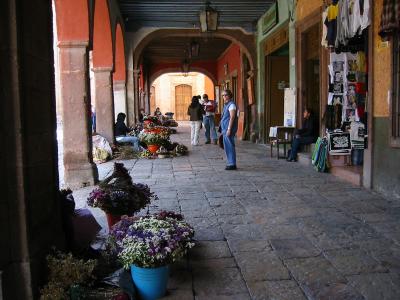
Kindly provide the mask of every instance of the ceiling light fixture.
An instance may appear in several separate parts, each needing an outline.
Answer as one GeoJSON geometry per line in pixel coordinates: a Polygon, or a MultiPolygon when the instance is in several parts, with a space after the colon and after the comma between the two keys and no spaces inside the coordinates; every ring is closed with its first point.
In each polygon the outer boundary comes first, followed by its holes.
{"type": "Polygon", "coordinates": [[[200,56],[199,55],[199,52],[200,46],[198,42],[194,40],[190,42],[189,49],[188,54],[189,52],[189,58],[196,57],[200,56]]]}
{"type": "Polygon", "coordinates": [[[200,26],[201,32],[206,32],[215,31],[217,30],[218,18],[218,13],[215,9],[210,6],[210,2],[208,0],[205,5],[205,6],[204,10],[200,11],[199,17],[200,19],[200,26]]]}
{"type": "Polygon", "coordinates": [[[188,59],[184,59],[182,62],[182,75],[186,77],[186,75],[187,77],[190,70],[190,66],[189,61],[188,59]]]}

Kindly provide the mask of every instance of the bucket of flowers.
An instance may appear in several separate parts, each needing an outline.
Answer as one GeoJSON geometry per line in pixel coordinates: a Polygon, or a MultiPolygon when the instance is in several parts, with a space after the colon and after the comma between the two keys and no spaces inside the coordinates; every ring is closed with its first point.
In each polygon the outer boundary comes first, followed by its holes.
{"type": "Polygon", "coordinates": [[[127,170],[122,163],[115,163],[113,174],[100,183],[98,188],[95,188],[89,195],[87,202],[88,206],[101,208],[106,213],[107,221],[110,229],[116,222],[119,221],[122,215],[132,215],[147,206],[152,200],[159,199],[150,189],[146,184],[137,183],[133,183],[132,179],[127,170]]]}
{"type": "Polygon", "coordinates": [[[194,245],[193,239],[194,231],[190,225],[184,221],[182,215],[171,212],[164,211],[157,214],[140,217],[124,217],[111,229],[109,241],[112,247],[125,269],[130,269],[132,277],[141,299],[157,299],[165,294],[169,273],[169,265],[186,255],[188,249],[192,248],[194,245]]]}
{"type": "Polygon", "coordinates": [[[153,116],[147,115],[149,116],[144,116],[143,121],[144,127],[150,126],[159,125],[161,124],[159,118],[155,116],[153,116]]]}
{"type": "Polygon", "coordinates": [[[168,142],[168,138],[157,133],[152,133],[144,131],[142,131],[139,135],[139,137],[140,141],[146,144],[149,151],[153,153],[157,153],[156,152],[160,146],[168,142]]]}

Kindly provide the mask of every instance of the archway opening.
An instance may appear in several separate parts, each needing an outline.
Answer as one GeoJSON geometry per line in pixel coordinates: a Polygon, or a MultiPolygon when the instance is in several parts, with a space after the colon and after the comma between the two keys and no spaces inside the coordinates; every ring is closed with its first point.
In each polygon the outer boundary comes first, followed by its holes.
{"type": "Polygon", "coordinates": [[[210,99],[216,99],[215,94],[215,86],[212,79],[206,75],[198,72],[190,72],[184,75],[178,72],[169,72],[159,76],[152,82],[150,92],[150,112],[153,113],[158,106],[163,114],[170,112],[174,113],[174,118],[178,121],[188,121],[187,110],[193,96],[207,94],[210,99]]]}

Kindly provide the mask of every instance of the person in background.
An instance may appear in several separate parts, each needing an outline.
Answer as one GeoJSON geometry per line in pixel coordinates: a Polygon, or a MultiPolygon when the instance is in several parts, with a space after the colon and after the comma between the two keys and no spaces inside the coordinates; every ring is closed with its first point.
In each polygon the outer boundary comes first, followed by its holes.
{"type": "Polygon", "coordinates": [[[191,145],[195,146],[199,145],[199,135],[200,127],[202,123],[202,117],[204,113],[203,107],[201,105],[197,96],[193,96],[192,101],[188,108],[187,113],[190,117],[191,133],[191,145]]]}
{"type": "Polygon", "coordinates": [[[122,143],[131,143],[134,151],[139,151],[139,140],[137,137],[133,136],[127,136],[127,133],[131,132],[132,130],[127,127],[124,122],[126,117],[126,115],[122,112],[117,115],[117,121],[115,124],[115,133],[116,141],[122,143]]]}
{"type": "Polygon", "coordinates": [[[223,136],[223,143],[226,156],[227,162],[225,170],[237,170],[236,161],[235,138],[238,126],[237,108],[232,98],[233,94],[229,89],[223,91],[222,96],[224,100],[224,106],[220,124],[221,128],[221,132],[223,136]]]}
{"type": "Polygon", "coordinates": [[[144,113],[144,109],[142,108],[140,108],[139,112],[138,121],[141,123],[143,123],[144,113]]]}
{"type": "Polygon", "coordinates": [[[303,123],[301,129],[296,130],[294,139],[293,139],[291,147],[287,160],[287,161],[292,162],[297,161],[297,155],[299,148],[303,145],[311,144],[315,142],[318,136],[317,129],[313,115],[311,109],[306,107],[303,112],[303,123]]]}
{"type": "Polygon", "coordinates": [[[154,116],[158,117],[159,118],[163,117],[162,116],[162,114],[159,107],[158,106],[154,112],[154,116]]]}
{"type": "Polygon", "coordinates": [[[205,136],[206,140],[205,144],[210,144],[212,139],[213,144],[217,144],[217,135],[215,127],[215,103],[213,100],[209,100],[207,94],[203,94],[203,105],[205,113],[203,117],[203,122],[205,129],[205,136]],[[211,135],[211,140],[210,137],[210,133],[211,135]]]}

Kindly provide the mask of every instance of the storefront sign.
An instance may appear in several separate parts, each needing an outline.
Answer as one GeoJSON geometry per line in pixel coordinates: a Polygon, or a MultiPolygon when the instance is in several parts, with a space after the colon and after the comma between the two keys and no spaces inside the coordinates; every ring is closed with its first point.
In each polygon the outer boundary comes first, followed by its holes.
{"type": "Polygon", "coordinates": [[[273,4],[272,4],[269,10],[268,10],[263,18],[262,23],[262,30],[263,34],[265,34],[273,28],[278,22],[278,13],[277,4],[275,3],[273,4]]]}

